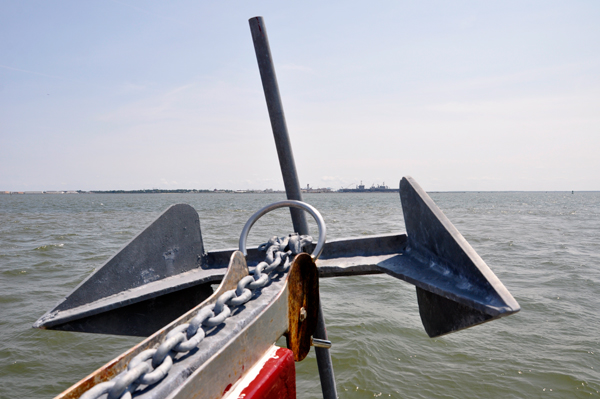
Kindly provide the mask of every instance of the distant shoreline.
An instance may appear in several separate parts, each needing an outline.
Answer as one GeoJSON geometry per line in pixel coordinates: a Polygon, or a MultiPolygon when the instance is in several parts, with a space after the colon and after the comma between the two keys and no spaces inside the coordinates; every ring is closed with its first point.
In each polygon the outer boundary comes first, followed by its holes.
{"type": "MultiPolygon", "coordinates": [[[[80,190],[58,191],[0,191],[0,196],[5,195],[42,195],[75,194],[285,194],[285,190],[221,190],[217,189],[213,190],[195,190],[177,189],[173,190],[159,189],[148,189],[146,190],[96,190],[88,191],[80,190]]],[[[600,192],[600,190],[581,190],[577,191],[567,190],[467,190],[445,191],[437,191],[426,191],[429,193],[443,193],[447,194],[474,193],[516,193],[523,192],[548,193],[566,193],[570,194],[581,193],[589,193],[600,192]]],[[[301,193],[316,194],[349,194],[347,193],[366,194],[399,193],[397,189],[390,189],[386,191],[372,191],[368,190],[360,191],[337,190],[325,189],[312,189],[307,191],[303,189],[301,193]]]]}
{"type": "MultiPolygon", "coordinates": [[[[278,193],[285,194],[285,190],[231,190],[227,189],[201,190],[175,189],[173,190],[161,189],[148,189],[144,190],[96,190],[86,191],[80,190],[58,191],[0,191],[0,195],[46,195],[69,194],[217,194],[221,193],[238,194],[274,194],[278,193]]],[[[349,191],[347,190],[341,191],[329,189],[314,189],[304,190],[303,188],[302,193],[347,193],[351,192],[362,193],[380,193],[383,191],[371,191],[367,190],[361,191],[349,191]]],[[[398,193],[398,190],[391,189],[385,192],[398,193]]]]}

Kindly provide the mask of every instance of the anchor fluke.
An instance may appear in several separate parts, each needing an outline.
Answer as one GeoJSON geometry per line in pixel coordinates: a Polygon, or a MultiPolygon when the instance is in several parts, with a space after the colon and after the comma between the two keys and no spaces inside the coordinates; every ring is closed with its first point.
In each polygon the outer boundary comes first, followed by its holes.
{"type": "Polygon", "coordinates": [[[444,297],[425,290],[416,286],[417,297],[421,319],[426,332],[431,338],[474,326],[490,320],[494,317],[492,316],[444,297]]]}
{"type": "Polygon", "coordinates": [[[400,181],[400,195],[407,233],[403,234],[341,240],[330,242],[326,245],[318,264],[321,277],[385,273],[415,285],[421,318],[426,331],[431,338],[466,328],[518,312],[520,306],[505,287],[417,182],[409,176],[400,181]]]}
{"type": "Polygon", "coordinates": [[[460,233],[415,180],[410,177],[404,177],[400,183],[400,194],[408,239],[405,255],[420,264],[421,272],[430,277],[415,283],[421,319],[430,338],[466,328],[518,312],[521,307],[505,287],[460,233]]]}
{"type": "Polygon", "coordinates": [[[213,293],[209,283],[221,281],[223,270],[214,270],[207,267],[207,258],[203,245],[198,214],[193,207],[185,204],[171,205],[152,223],[78,286],[73,292],[35,323],[33,327],[72,331],[140,336],[147,336],[195,306],[213,293]]]}

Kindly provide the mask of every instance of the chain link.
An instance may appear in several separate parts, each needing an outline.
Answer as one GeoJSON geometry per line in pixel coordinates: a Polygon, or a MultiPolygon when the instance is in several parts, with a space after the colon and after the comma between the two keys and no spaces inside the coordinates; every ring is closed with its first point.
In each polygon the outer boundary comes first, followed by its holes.
{"type": "Polygon", "coordinates": [[[165,377],[172,366],[177,353],[183,353],[188,352],[197,347],[204,338],[206,332],[203,327],[211,328],[222,324],[231,314],[231,309],[239,306],[251,300],[255,291],[264,287],[270,282],[271,274],[286,273],[289,269],[294,255],[302,252],[305,245],[312,243],[312,237],[295,233],[285,237],[274,236],[266,243],[259,246],[259,250],[266,252],[265,261],[259,263],[256,267],[253,275],[246,276],[239,281],[236,289],[229,290],[220,295],[215,303],[201,308],[193,319],[188,323],[181,324],[170,331],[158,348],[142,351],[129,362],[127,369],[110,381],[98,384],[83,394],[79,399],[96,399],[108,393],[108,399],[129,399],[140,384],[149,386],[159,382],[165,377]]]}

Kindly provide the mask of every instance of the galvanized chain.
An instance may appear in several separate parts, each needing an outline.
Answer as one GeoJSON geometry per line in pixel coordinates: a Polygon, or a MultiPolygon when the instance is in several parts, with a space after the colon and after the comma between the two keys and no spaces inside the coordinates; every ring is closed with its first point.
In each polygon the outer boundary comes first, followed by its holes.
{"type": "Polygon", "coordinates": [[[254,274],[243,278],[237,283],[237,288],[227,291],[218,297],[216,303],[201,308],[193,319],[188,323],[181,324],[170,331],[158,348],[142,351],[129,362],[127,369],[110,381],[98,384],[83,394],[79,399],[96,399],[106,394],[108,399],[132,399],[132,393],[141,385],[149,386],[157,383],[165,377],[172,366],[177,353],[186,353],[197,347],[204,338],[207,330],[222,324],[231,314],[231,309],[248,302],[254,295],[254,291],[262,288],[269,283],[272,275],[285,273],[289,270],[293,256],[303,251],[305,245],[312,243],[312,237],[295,233],[285,237],[274,236],[266,243],[259,246],[259,250],[266,252],[265,260],[259,263],[254,270],[254,274]]]}

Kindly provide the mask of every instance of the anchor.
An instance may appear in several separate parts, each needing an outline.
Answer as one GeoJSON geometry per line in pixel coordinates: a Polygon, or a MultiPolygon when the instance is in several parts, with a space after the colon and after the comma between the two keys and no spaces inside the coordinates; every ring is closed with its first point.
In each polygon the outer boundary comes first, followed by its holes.
{"type": "Polygon", "coordinates": [[[191,397],[200,390],[205,397],[219,397],[241,378],[281,336],[285,335],[296,362],[303,359],[314,343],[324,397],[335,398],[337,394],[323,315],[318,295],[318,278],[384,273],[415,285],[421,319],[426,332],[431,338],[467,328],[519,312],[520,306],[496,276],[416,181],[408,176],[401,179],[399,188],[406,233],[325,241],[325,224],[317,210],[303,203],[263,18],[257,17],[249,20],[288,200],[262,208],[249,220],[241,234],[239,248],[205,251],[198,213],[191,206],[184,204],[173,205],[77,287],[73,292],[35,323],[33,327],[69,331],[149,337],[61,394],[59,398],[76,398],[127,369],[133,359],[144,351],[158,348],[185,324],[189,324],[208,306],[217,306],[225,293],[232,290],[250,272],[259,273],[264,254],[259,247],[246,248],[245,238],[253,223],[266,212],[282,206],[289,206],[295,232],[301,235],[309,234],[304,211],[310,212],[320,227],[319,241],[306,243],[303,253],[295,255],[288,274],[275,277],[238,312],[234,312],[218,333],[206,337],[204,343],[177,360],[161,382],[134,393],[136,397],[191,397]],[[221,283],[214,293],[211,285],[221,283]]]}

